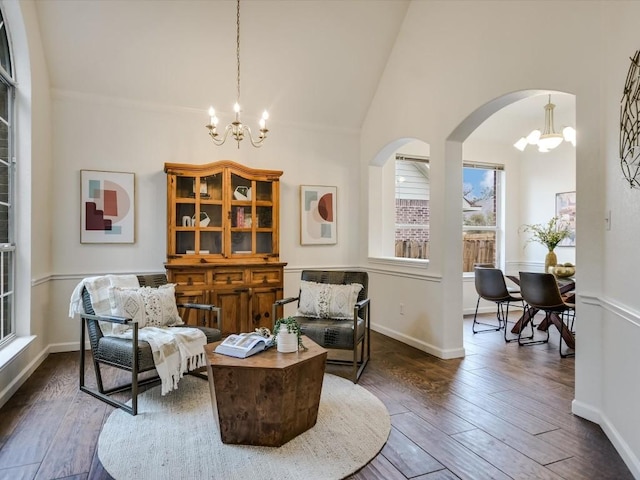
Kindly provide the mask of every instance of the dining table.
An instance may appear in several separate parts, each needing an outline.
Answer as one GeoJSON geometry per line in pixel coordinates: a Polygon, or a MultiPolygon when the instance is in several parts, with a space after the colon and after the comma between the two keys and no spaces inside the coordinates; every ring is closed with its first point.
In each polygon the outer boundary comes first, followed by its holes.
{"type": "MultiPolygon", "coordinates": [[[[545,331],[549,328],[550,323],[554,324],[569,348],[575,349],[575,337],[572,331],[567,328],[562,328],[562,320],[556,312],[552,312],[537,326],[538,330],[545,331]]],[[[575,279],[572,277],[556,277],[560,293],[567,303],[575,303],[575,279]]],[[[531,307],[526,309],[511,330],[512,333],[517,334],[522,331],[538,312],[539,310],[531,307]]],[[[506,275],[506,277],[517,285],[520,286],[520,277],[512,275],[506,275]]]]}

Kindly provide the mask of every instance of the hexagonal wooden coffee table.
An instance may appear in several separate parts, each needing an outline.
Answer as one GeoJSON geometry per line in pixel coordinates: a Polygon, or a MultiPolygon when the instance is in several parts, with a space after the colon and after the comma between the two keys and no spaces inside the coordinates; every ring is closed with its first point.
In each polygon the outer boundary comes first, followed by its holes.
{"type": "Polygon", "coordinates": [[[279,447],[316,424],[327,351],[306,337],[302,340],[309,350],[295,353],[281,353],[274,347],[264,352],[242,359],[215,353],[214,349],[220,342],[205,345],[205,351],[214,417],[218,420],[222,443],[279,447]]]}

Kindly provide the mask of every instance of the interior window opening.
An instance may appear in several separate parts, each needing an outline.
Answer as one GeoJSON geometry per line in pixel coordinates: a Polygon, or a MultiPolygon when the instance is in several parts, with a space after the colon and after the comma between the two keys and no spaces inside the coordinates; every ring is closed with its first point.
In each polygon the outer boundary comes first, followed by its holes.
{"type": "Polygon", "coordinates": [[[428,157],[410,156],[396,154],[395,163],[395,257],[418,259],[429,259],[429,161],[428,157]]]}

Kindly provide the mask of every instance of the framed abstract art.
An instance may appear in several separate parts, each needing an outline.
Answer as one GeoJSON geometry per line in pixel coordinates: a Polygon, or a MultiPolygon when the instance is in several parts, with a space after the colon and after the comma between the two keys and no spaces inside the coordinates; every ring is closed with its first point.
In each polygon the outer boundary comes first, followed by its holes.
{"type": "Polygon", "coordinates": [[[134,173],[81,170],[81,220],[80,239],[81,243],[134,243],[135,220],[134,215],[134,173]]]}
{"type": "Polygon", "coordinates": [[[556,193],[556,215],[560,223],[568,226],[570,230],[570,235],[557,245],[560,247],[576,247],[576,191],[556,193]]]}
{"type": "Polygon", "coordinates": [[[301,214],[300,229],[300,241],[301,245],[324,245],[337,243],[337,187],[330,186],[300,185],[300,210],[301,214]]]}

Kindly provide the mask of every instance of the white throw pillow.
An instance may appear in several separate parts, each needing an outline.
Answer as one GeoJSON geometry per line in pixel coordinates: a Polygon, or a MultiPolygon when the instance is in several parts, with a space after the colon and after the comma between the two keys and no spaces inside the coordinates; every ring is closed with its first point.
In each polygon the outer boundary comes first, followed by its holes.
{"type": "MultiPolygon", "coordinates": [[[[183,325],[176,306],[175,297],[175,284],[167,284],[157,288],[147,287],[141,287],[134,289],[130,289],[115,287],[109,287],[109,298],[112,315],[127,317],[138,321],[139,328],[150,326],[162,327],[167,326],[183,325]]],[[[118,334],[124,332],[128,327],[122,325],[114,324],[113,333],[118,334]]]]}
{"type": "MultiPolygon", "coordinates": [[[[138,288],[130,289],[132,288],[109,287],[109,301],[112,315],[130,318],[138,322],[139,328],[143,328],[146,324],[145,308],[143,300],[138,288]]],[[[111,333],[116,334],[122,333],[128,329],[128,326],[119,324],[112,324],[111,333]]]]}
{"type": "Polygon", "coordinates": [[[300,300],[297,315],[309,317],[341,319],[353,319],[353,310],[358,297],[359,292],[364,288],[363,285],[356,283],[345,285],[320,283],[305,281],[301,281],[300,290],[300,300]]]}
{"type": "Polygon", "coordinates": [[[181,325],[183,324],[178,312],[175,299],[175,284],[167,284],[157,287],[159,288],[141,287],[139,290],[144,303],[146,320],[146,326],[154,326],[159,327],[181,325]]]}

